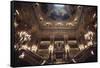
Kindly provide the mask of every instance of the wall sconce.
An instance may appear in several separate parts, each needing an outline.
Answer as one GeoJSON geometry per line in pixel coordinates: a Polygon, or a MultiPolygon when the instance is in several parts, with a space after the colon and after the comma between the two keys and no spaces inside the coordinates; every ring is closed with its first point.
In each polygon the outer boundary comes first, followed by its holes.
{"type": "Polygon", "coordinates": [[[70,51],[70,47],[67,43],[65,46],[65,51],[66,53],[70,51]]]}
{"type": "Polygon", "coordinates": [[[94,33],[91,31],[89,31],[84,35],[85,39],[86,40],[93,40],[94,33]]]}
{"type": "Polygon", "coordinates": [[[87,46],[92,46],[93,44],[93,42],[91,40],[87,42],[87,46]]]}
{"type": "Polygon", "coordinates": [[[36,45],[33,45],[31,49],[32,52],[36,52],[38,48],[36,45]]]}
{"type": "Polygon", "coordinates": [[[53,53],[54,47],[53,45],[50,45],[49,48],[48,48],[50,53],[53,53]]]}
{"type": "Polygon", "coordinates": [[[84,50],[85,48],[84,44],[79,44],[79,48],[80,50],[84,50]]]}

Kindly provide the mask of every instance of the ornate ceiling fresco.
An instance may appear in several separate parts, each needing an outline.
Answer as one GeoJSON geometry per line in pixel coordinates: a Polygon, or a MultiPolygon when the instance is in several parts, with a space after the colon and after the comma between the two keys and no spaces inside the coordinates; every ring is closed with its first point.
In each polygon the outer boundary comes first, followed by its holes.
{"type": "Polygon", "coordinates": [[[37,6],[33,7],[35,8],[35,11],[37,15],[39,20],[40,20],[39,23],[42,29],[76,29],[77,28],[80,21],[82,10],[82,6],[74,6],[70,5],[72,6],[66,5],[60,5],[62,4],[57,5],[53,4],[55,5],[49,4],[44,4],[46,5],[42,4],[38,4],[36,3],[37,6]]]}

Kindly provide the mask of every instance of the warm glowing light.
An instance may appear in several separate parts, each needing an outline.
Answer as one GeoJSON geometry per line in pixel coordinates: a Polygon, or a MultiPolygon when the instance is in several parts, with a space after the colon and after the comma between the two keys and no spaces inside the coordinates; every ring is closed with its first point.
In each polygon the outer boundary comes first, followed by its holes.
{"type": "Polygon", "coordinates": [[[86,48],[89,46],[85,45],[85,49],[86,48]]]}
{"type": "Polygon", "coordinates": [[[40,20],[43,20],[43,17],[40,17],[40,20]]]}
{"type": "Polygon", "coordinates": [[[87,46],[92,46],[93,44],[93,42],[92,41],[88,41],[87,46]]]}
{"type": "Polygon", "coordinates": [[[54,7],[64,7],[64,5],[61,5],[55,4],[54,7]]]}
{"type": "Polygon", "coordinates": [[[17,47],[17,45],[14,45],[15,50],[17,47]]]}
{"type": "Polygon", "coordinates": [[[72,59],[73,62],[76,63],[75,59],[72,59]]]}
{"type": "Polygon", "coordinates": [[[15,45],[14,46],[14,47],[16,50],[19,49],[19,45],[17,44],[15,45]]]}
{"type": "Polygon", "coordinates": [[[66,53],[70,51],[70,47],[67,43],[65,46],[65,51],[66,53]]]}
{"type": "Polygon", "coordinates": [[[54,25],[58,26],[63,26],[63,23],[59,22],[54,25]]]}
{"type": "Polygon", "coordinates": [[[66,23],[66,26],[74,26],[74,24],[70,23],[66,23]]]}
{"type": "Polygon", "coordinates": [[[49,26],[53,24],[49,22],[46,22],[47,23],[43,24],[49,26]]]}
{"type": "Polygon", "coordinates": [[[74,21],[77,21],[78,19],[78,17],[76,17],[75,16],[74,21]]]}
{"type": "Polygon", "coordinates": [[[97,28],[97,24],[95,24],[94,27],[97,28]]]}
{"type": "Polygon", "coordinates": [[[95,34],[91,31],[89,31],[84,35],[86,41],[87,40],[93,40],[93,35],[95,34]]]}
{"type": "Polygon", "coordinates": [[[25,53],[24,52],[18,57],[21,59],[23,59],[25,57],[25,53]]]}
{"type": "Polygon", "coordinates": [[[19,15],[18,9],[17,11],[16,9],[16,13],[19,15]]]}
{"type": "Polygon", "coordinates": [[[53,52],[54,46],[52,45],[49,46],[49,50],[52,54],[53,52]]]}
{"type": "Polygon", "coordinates": [[[40,64],[42,65],[46,63],[46,60],[45,60],[40,64]]]}
{"type": "Polygon", "coordinates": [[[82,6],[77,6],[77,8],[80,8],[82,6]]]}
{"type": "Polygon", "coordinates": [[[37,6],[39,6],[39,3],[36,3],[37,6]]]}
{"type": "Polygon", "coordinates": [[[32,51],[36,52],[38,48],[36,45],[33,45],[31,51],[34,52],[32,51]]]}
{"type": "Polygon", "coordinates": [[[30,49],[27,44],[26,45],[22,45],[21,48],[18,49],[21,50],[23,49],[24,50],[30,50],[30,49]]]}
{"type": "Polygon", "coordinates": [[[80,50],[84,50],[85,47],[84,44],[80,44],[79,47],[80,50]]]}
{"type": "Polygon", "coordinates": [[[92,31],[88,31],[88,34],[93,36],[93,32],[92,31]]]}
{"type": "Polygon", "coordinates": [[[94,13],[93,16],[94,19],[96,17],[96,13],[94,13]]]}
{"type": "Polygon", "coordinates": [[[95,52],[91,51],[91,54],[94,55],[94,53],[95,52]]]}
{"type": "Polygon", "coordinates": [[[26,50],[27,48],[28,50],[28,46],[26,45],[22,45],[22,49],[26,50]]]}
{"type": "Polygon", "coordinates": [[[31,50],[31,48],[29,47],[26,49],[31,50]]]}
{"type": "Polygon", "coordinates": [[[15,20],[14,25],[16,28],[18,25],[15,20]]]}
{"type": "Polygon", "coordinates": [[[26,41],[30,41],[31,39],[31,35],[30,35],[25,31],[20,31],[22,32],[18,32],[18,34],[20,38],[20,40],[21,42],[26,41]]]}

